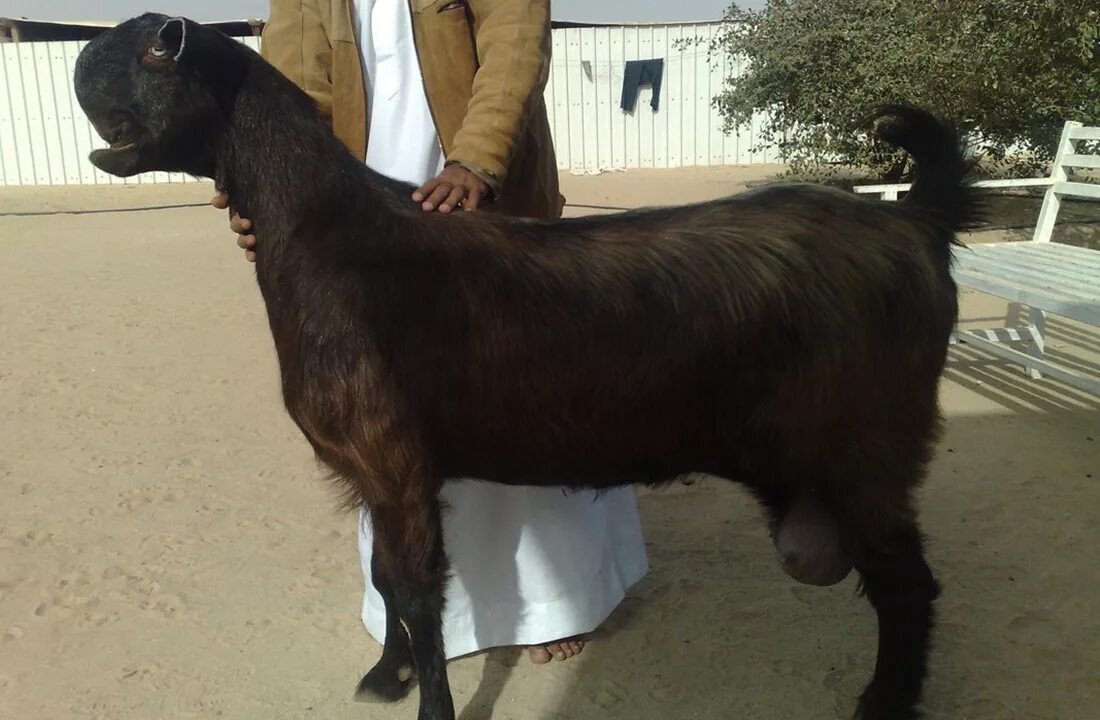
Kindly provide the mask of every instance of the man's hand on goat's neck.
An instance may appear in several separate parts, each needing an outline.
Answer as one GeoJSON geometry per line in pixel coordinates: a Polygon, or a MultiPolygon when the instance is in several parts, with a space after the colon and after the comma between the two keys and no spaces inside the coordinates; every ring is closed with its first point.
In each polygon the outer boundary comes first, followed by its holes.
{"type": "Polygon", "coordinates": [[[425,211],[437,210],[442,213],[448,213],[460,206],[466,210],[475,210],[480,202],[489,196],[490,190],[487,184],[473,172],[455,162],[447,165],[439,175],[425,183],[412,194],[412,200],[420,203],[425,211]]]}
{"type": "Polygon", "coordinates": [[[211,202],[212,206],[219,209],[230,209],[230,229],[238,234],[237,245],[244,250],[246,259],[251,262],[256,262],[255,248],[256,240],[255,236],[249,232],[252,228],[251,220],[242,218],[230,208],[229,197],[225,192],[215,195],[211,202]]]}

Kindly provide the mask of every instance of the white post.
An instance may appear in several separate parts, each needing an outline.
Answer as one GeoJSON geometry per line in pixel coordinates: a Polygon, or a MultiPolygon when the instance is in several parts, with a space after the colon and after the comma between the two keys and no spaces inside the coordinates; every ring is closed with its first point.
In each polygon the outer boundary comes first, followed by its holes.
{"type": "MultiPolygon", "coordinates": [[[[1028,306],[1028,323],[1032,342],[1027,346],[1028,355],[1041,361],[1045,355],[1045,312],[1040,308],[1028,306]]],[[[1025,369],[1028,376],[1032,379],[1039,379],[1043,376],[1034,365],[1027,365],[1025,369]]]]}
{"type": "Polygon", "coordinates": [[[1081,127],[1081,123],[1071,121],[1067,121],[1065,125],[1053,160],[1050,179],[1053,184],[1046,190],[1033,237],[1034,242],[1049,242],[1061,204],[1061,198],[1055,190],[1055,185],[1068,179],[1064,164],[1065,158],[1074,153],[1074,141],[1070,139],[1071,130],[1077,127],[1081,127]]]}

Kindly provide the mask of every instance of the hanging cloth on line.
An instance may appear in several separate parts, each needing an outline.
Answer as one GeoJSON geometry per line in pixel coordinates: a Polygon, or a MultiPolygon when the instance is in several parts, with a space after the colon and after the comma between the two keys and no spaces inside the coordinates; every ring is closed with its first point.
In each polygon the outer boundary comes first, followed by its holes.
{"type": "Polygon", "coordinates": [[[621,102],[621,108],[626,111],[633,112],[639,90],[642,85],[647,84],[652,85],[652,94],[650,105],[654,112],[658,109],[660,94],[663,65],[663,59],[651,59],[649,60],[632,60],[626,62],[624,74],[621,102]]]}

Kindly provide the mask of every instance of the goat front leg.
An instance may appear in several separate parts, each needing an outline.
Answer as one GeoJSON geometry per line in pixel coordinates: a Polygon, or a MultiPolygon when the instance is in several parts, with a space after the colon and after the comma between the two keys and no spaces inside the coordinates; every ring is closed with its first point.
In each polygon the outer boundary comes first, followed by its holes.
{"type": "Polygon", "coordinates": [[[435,493],[428,494],[428,483],[424,483],[425,493],[411,493],[395,503],[378,504],[370,510],[375,540],[371,571],[378,571],[386,590],[382,593],[387,605],[387,635],[382,661],[359,684],[370,683],[371,674],[378,670],[377,679],[392,680],[394,673],[399,671],[404,656],[401,644],[391,646],[392,629],[396,624],[403,632],[395,636],[401,640],[406,639],[420,691],[418,720],[454,720],[455,715],[447,676],[442,634],[442,616],[447,565],[443,542],[440,503],[435,493]]]}
{"type": "Polygon", "coordinates": [[[386,618],[385,640],[382,655],[378,662],[361,680],[356,690],[355,697],[360,702],[394,702],[406,697],[415,673],[409,637],[398,615],[392,584],[380,562],[380,550],[378,540],[374,537],[371,558],[371,581],[384,602],[386,618]]]}

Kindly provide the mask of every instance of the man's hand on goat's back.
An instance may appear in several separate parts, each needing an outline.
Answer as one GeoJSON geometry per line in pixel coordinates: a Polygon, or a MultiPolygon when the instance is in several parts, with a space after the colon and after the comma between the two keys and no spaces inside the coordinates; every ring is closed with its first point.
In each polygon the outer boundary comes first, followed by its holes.
{"type": "MultiPolygon", "coordinates": [[[[256,237],[248,232],[253,228],[250,219],[240,217],[237,213],[230,210],[230,229],[238,234],[237,243],[245,252],[246,259],[251,262],[255,262],[256,254],[254,249],[256,241],[256,237]]],[[[229,200],[226,193],[218,193],[211,201],[212,206],[219,209],[229,209],[229,200]]]]}
{"type": "Polygon", "coordinates": [[[466,210],[475,210],[479,204],[489,193],[489,187],[476,174],[458,164],[450,164],[445,167],[439,175],[425,183],[413,193],[412,199],[421,204],[425,211],[437,210],[442,213],[449,213],[460,205],[466,210]]]}
{"type": "MultiPolygon", "coordinates": [[[[483,199],[489,195],[489,187],[476,175],[458,164],[452,164],[445,167],[439,175],[425,183],[412,194],[413,200],[420,203],[425,211],[437,210],[442,213],[448,213],[460,206],[466,210],[475,210],[483,199]]],[[[237,245],[244,250],[246,259],[251,262],[255,262],[256,258],[255,246],[256,238],[251,232],[253,223],[247,218],[241,218],[235,211],[231,210],[228,195],[224,193],[218,193],[211,201],[212,206],[219,209],[230,209],[230,229],[238,235],[237,245]]]]}

